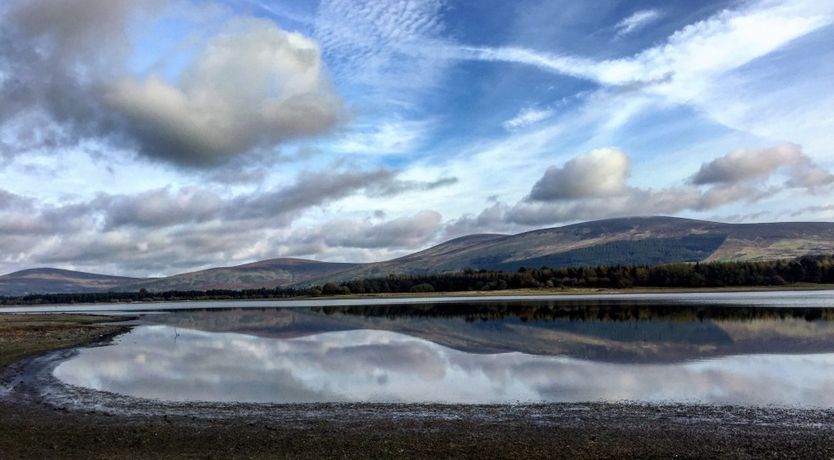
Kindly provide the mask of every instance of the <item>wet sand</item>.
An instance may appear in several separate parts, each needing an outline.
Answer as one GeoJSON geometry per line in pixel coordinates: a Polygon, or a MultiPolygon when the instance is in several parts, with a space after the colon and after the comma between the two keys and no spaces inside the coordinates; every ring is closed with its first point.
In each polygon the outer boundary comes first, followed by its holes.
{"type": "Polygon", "coordinates": [[[307,404],[289,405],[158,403],[57,386],[49,377],[51,366],[73,351],[44,352],[50,349],[64,349],[86,342],[105,341],[122,327],[96,324],[103,320],[86,317],[0,317],[0,358],[2,387],[14,387],[0,397],[0,454],[1,458],[333,458],[696,458],[834,458],[834,411],[676,405],[604,404],[565,404],[477,406],[394,404],[307,404]]]}

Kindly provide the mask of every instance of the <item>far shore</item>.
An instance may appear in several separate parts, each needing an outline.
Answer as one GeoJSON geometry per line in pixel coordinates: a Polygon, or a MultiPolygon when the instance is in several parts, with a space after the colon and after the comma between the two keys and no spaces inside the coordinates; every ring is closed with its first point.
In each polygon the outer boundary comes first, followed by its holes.
{"type": "Polygon", "coordinates": [[[731,292],[803,291],[815,291],[834,290],[834,284],[823,284],[801,283],[788,285],[772,286],[741,286],[719,287],[683,288],[667,288],[663,287],[653,288],[648,287],[615,289],[611,288],[592,288],[588,289],[570,288],[515,289],[484,291],[419,292],[410,293],[374,293],[339,295],[313,297],[307,296],[296,299],[316,299],[321,298],[344,299],[379,298],[410,298],[443,297],[503,296],[571,295],[609,295],[632,294],[649,294],[666,293],[670,294],[687,293],[731,292]]]}
{"type": "Polygon", "coordinates": [[[553,296],[606,296],[652,294],[728,293],[739,292],[818,291],[834,290],[834,284],[799,283],[775,286],[744,286],[685,288],[648,287],[615,289],[611,288],[591,288],[587,289],[573,288],[511,289],[503,290],[469,291],[450,291],[383,293],[361,293],[341,295],[247,298],[209,297],[194,299],[174,299],[168,300],[152,299],[137,301],[123,301],[63,303],[25,303],[0,305],[0,314],[5,313],[21,313],[20,309],[28,307],[37,308],[49,308],[67,306],[72,307],[121,304],[126,305],[219,302],[227,301],[234,302],[252,302],[267,301],[304,302],[324,300],[399,299],[462,298],[480,297],[511,298],[553,296]]]}

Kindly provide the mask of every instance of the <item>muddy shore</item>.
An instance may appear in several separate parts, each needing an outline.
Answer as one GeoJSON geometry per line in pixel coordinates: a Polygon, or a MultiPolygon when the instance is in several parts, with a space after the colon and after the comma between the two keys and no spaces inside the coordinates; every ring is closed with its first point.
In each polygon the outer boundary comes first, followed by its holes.
{"type": "Polygon", "coordinates": [[[0,395],[0,458],[10,458],[368,458],[834,458],[834,411],[677,405],[603,404],[564,404],[481,406],[386,404],[223,405],[215,404],[163,404],[48,386],[50,365],[62,356],[56,350],[104,340],[124,330],[123,326],[103,324],[111,318],[70,315],[0,315],[0,386],[8,390],[0,395]]]}

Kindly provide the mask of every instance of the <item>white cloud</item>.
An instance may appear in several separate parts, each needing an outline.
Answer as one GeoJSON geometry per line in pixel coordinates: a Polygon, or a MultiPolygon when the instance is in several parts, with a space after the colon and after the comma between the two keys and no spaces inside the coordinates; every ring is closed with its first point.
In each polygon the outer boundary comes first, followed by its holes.
{"type": "Polygon", "coordinates": [[[704,211],[716,209],[730,204],[759,202],[792,187],[808,187],[817,188],[834,183],[834,177],[829,172],[808,164],[797,146],[780,146],[753,152],[732,153],[711,162],[704,163],[689,183],[665,187],[643,188],[628,184],[630,160],[626,154],[616,149],[600,149],[577,156],[560,166],[551,166],[535,184],[527,196],[513,205],[500,202],[491,204],[478,215],[466,215],[447,224],[445,231],[448,236],[455,236],[467,232],[504,231],[509,228],[531,227],[593,219],[639,215],[676,214],[685,211],[704,211]],[[794,167],[799,166],[797,176],[792,172],[783,186],[768,185],[768,181],[784,163],[794,167]],[[777,158],[771,162],[766,161],[769,156],[777,158]]]}
{"type": "Polygon", "coordinates": [[[617,36],[623,36],[641,29],[653,22],[659,19],[662,15],[660,11],[655,9],[651,9],[647,10],[641,10],[636,12],[620,21],[615,27],[617,31],[617,36]]]}
{"type": "Polygon", "coordinates": [[[155,76],[140,81],[134,78],[122,79],[105,93],[105,101],[112,107],[128,117],[131,128],[146,154],[198,166],[215,163],[257,147],[271,147],[290,139],[326,133],[342,118],[342,103],[332,90],[324,74],[318,44],[299,34],[282,31],[269,21],[253,19],[240,19],[229,24],[223,32],[209,42],[204,49],[184,71],[179,86],[170,84],[155,76]]]}
{"type": "Polygon", "coordinates": [[[376,120],[376,122],[355,124],[349,132],[329,146],[331,150],[339,153],[350,154],[377,155],[391,155],[412,153],[424,143],[434,125],[432,121],[400,120],[395,119],[391,120],[376,120]]]}
{"type": "Polygon", "coordinates": [[[812,189],[826,186],[834,183],[834,175],[822,169],[803,153],[799,145],[792,144],[785,144],[775,147],[757,150],[740,150],[732,152],[702,165],[698,172],[692,178],[692,182],[697,185],[714,184],[735,184],[741,182],[767,178],[780,169],[787,169],[788,180],[785,184],[790,187],[812,189]]]}
{"type": "Polygon", "coordinates": [[[529,196],[529,200],[540,201],[566,200],[593,197],[606,197],[615,196],[622,193],[626,190],[626,183],[629,173],[630,161],[627,155],[619,150],[611,148],[595,149],[588,153],[580,155],[570,160],[561,167],[553,166],[547,169],[543,177],[534,184],[529,196]]]}
{"type": "Polygon", "coordinates": [[[279,29],[273,22],[232,13],[217,5],[170,0],[107,1],[88,0],[79,5],[57,0],[13,1],[0,12],[0,68],[16,77],[0,81],[0,138],[16,146],[16,155],[40,150],[63,151],[86,142],[101,142],[110,151],[126,150],[166,162],[197,167],[218,165],[235,156],[257,150],[272,150],[293,139],[327,133],[344,118],[342,102],[332,87],[317,43],[309,37],[279,29]],[[168,22],[173,33],[188,36],[175,47],[161,46],[151,34],[168,22]],[[200,37],[188,37],[189,31],[200,37]]]}
{"type": "Polygon", "coordinates": [[[339,79],[364,88],[366,97],[372,92],[381,93],[381,97],[400,101],[409,97],[406,93],[411,90],[420,90],[433,87],[443,69],[443,63],[431,56],[421,56],[415,49],[422,49],[437,41],[443,26],[441,18],[443,3],[439,0],[413,0],[409,1],[387,0],[323,0],[319,5],[315,21],[315,37],[320,41],[334,73],[339,79]]]}
{"type": "MultiPolygon", "coordinates": [[[[667,151],[652,147],[640,152],[634,169],[644,184],[682,181],[703,152],[734,149],[744,145],[763,145],[788,141],[808,146],[805,154],[810,158],[830,157],[834,115],[824,110],[832,92],[825,90],[832,61],[819,58],[831,54],[821,29],[834,22],[834,5],[806,0],[780,2],[760,1],[746,3],[680,29],[662,43],[628,57],[599,61],[578,56],[553,54],[522,48],[449,47],[444,54],[449,59],[471,59],[519,63],[599,83],[601,87],[585,96],[578,107],[534,130],[514,133],[506,138],[475,143],[442,166],[460,179],[463,188],[488,190],[511,202],[524,196],[519,186],[539,179],[530,177],[530,170],[544,170],[543,159],[568,150],[591,150],[600,146],[662,138],[670,128],[666,122],[650,121],[651,127],[642,123],[665,111],[690,112],[685,122],[699,132],[709,128],[711,133],[686,147],[679,145],[667,151]],[[798,38],[813,35],[820,35],[813,43],[804,42],[779,60],[753,67],[753,63],[781,52],[798,38]],[[804,64],[794,70],[792,66],[799,54],[804,64]],[[640,127],[629,124],[639,116],[643,116],[640,127]],[[498,169],[503,172],[497,179],[489,172],[498,169]],[[778,80],[773,78],[774,69],[781,69],[778,80]],[[499,180],[511,176],[517,181],[499,180]],[[713,124],[729,126],[729,131],[713,124]]],[[[825,176],[813,173],[801,182],[825,181],[825,176]]],[[[465,209],[479,209],[476,199],[466,201],[465,209]]]]}
{"type": "MultiPolygon", "coordinates": [[[[0,182],[15,195],[42,199],[37,205],[0,195],[3,216],[0,265],[56,263],[126,268],[137,273],[167,272],[176,264],[198,266],[290,254],[337,259],[377,260],[433,242],[430,214],[417,218],[421,210],[465,218],[437,225],[457,234],[489,231],[516,232],[540,225],[580,219],[654,213],[700,214],[710,210],[749,214],[763,207],[782,217],[801,206],[826,217],[831,212],[817,203],[832,177],[822,156],[831,154],[834,114],[830,111],[831,33],[832,4],[807,0],[747,1],[691,25],[633,55],[602,60],[517,47],[457,47],[445,34],[442,1],[371,1],[323,0],[319,6],[289,7],[289,13],[316,12],[309,36],[292,43],[287,32],[278,46],[275,26],[265,22],[262,35],[227,29],[215,36],[218,23],[198,34],[205,39],[179,57],[186,73],[127,74],[120,60],[132,37],[112,35],[110,22],[95,24],[99,15],[90,16],[89,32],[66,30],[67,53],[45,61],[27,60],[26,73],[4,71],[3,60],[30,47],[28,40],[0,49],[0,117],[12,112],[28,93],[48,102],[52,113],[79,121],[79,133],[107,133],[149,146],[176,142],[188,148],[165,149],[180,165],[222,161],[233,145],[256,150],[209,171],[195,172],[132,159],[122,143],[118,155],[97,137],[98,161],[86,157],[83,149],[65,148],[58,159],[51,151],[63,141],[66,131],[47,132],[36,122],[26,136],[41,148],[35,155],[17,155],[9,168],[0,171],[0,182]],[[558,107],[550,96],[561,97],[558,76],[552,89],[491,132],[476,128],[477,140],[455,118],[427,113],[441,97],[457,103],[459,81],[442,77],[458,58],[518,63],[593,82],[592,89],[558,107]],[[330,72],[349,105],[352,123],[319,141],[290,142],[287,150],[313,148],[318,154],[288,164],[252,160],[279,156],[273,148],[306,133],[327,132],[291,119],[277,129],[265,110],[248,110],[283,95],[249,82],[262,70],[289,77],[291,93],[336,94],[324,84],[330,72]],[[692,175],[711,152],[727,152],[741,148],[751,156],[749,162],[724,161],[747,172],[734,180],[691,182],[692,175]],[[303,52],[320,48],[325,56],[310,67],[270,67],[245,50],[283,49],[292,55],[280,65],[301,65],[303,52]],[[77,81],[51,72],[52,65],[72,61],[98,80],[73,97],[57,97],[78,89],[77,81]],[[119,123],[94,126],[100,119],[100,94],[107,94],[138,131],[124,131],[119,123]],[[350,178],[344,187],[316,176],[320,171],[357,164],[379,174],[350,178]],[[778,158],[753,153],[783,142],[802,144],[802,153],[778,158]],[[592,162],[590,153],[571,159],[572,152],[590,152],[607,145],[622,145],[635,156],[607,154],[592,162]],[[209,51],[222,43],[241,45],[240,57],[209,51]],[[101,190],[98,212],[82,212],[70,205],[92,203],[101,190]],[[328,226],[335,233],[301,244],[300,239],[328,226]],[[389,249],[379,243],[386,232],[405,235],[389,249]],[[94,66],[84,58],[113,56],[111,68],[94,66]],[[11,82],[33,82],[50,86],[25,86],[37,92],[12,91],[11,82]],[[231,186],[201,183],[216,170],[231,186]],[[372,166],[393,163],[405,169],[398,175],[372,166]],[[382,210],[388,222],[367,218],[373,210],[382,210]],[[46,166],[53,172],[31,173],[29,167],[46,166]],[[160,127],[165,139],[142,132],[160,127]],[[257,73],[228,70],[252,66],[257,73]],[[767,198],[767,206],[748,206],[767,198]],[[50,222],[64,223],[60,232],[50,222]]],[[[518,95],[510,72],[489,98],[503,112],[508,95],[518,95]]],[[[11,145],[22,139],[0,133],[0,143],[11,145]]],[[[56,0],[18,1],[14,4],[57,4],[56,0]]],[[[472,86],[470,96],[493,89],[472,86]]],[[[636,19],[630,38],[641,36],[636,19]]],[[[152,47],[133,52],[156,54],[152,47]]],[[[590,39],[576,49],[594,45],[590,39]]]]}
{"type": "Polygon", "coordinates": [[[585,79],[602,80],[602,67],[596,62],[590,59],[579,57],[544,53],[528,49],[516,47],[500,47],[496,48],[465,46],[453,46],[443,51],[445,57],[452,59],[463,59],[499,62],[508,62],[534,66],[549,71],[585,79]]]}
{"type": "Polygon", "coordinates": [[[272,189],[236,194],[217,188],[187,187],[169,187],[128,194],[100,193],[90,199],[81,199],[55,205],[0,189],[0,273],[7,267],[50,265],[96,271],[150,275],[168,273],[218,264],[241,263],[257,259],[287,255],[328,256],[344,260],[352,255],[363,258],[399,255],[397,251],[420,246],[434,237],[441,221],[441,214],[430,210],[397,212],[389,221],[379,222],[354,216],[369,214],[346,212],[339,206],[353,196],[393,197],[411,191],[439,188],[454,183],[454,178],[442,178],[431,182],[399,179],[395,171],[383,169],[361,171],[309,171],[299,174],[291,184],[272,189]],[[339,219],[328,218],[324,210],[329,207],[339,207],[339,219]],[[333,254],[335,248],[345,249],[341,254],[333,254]]]}
{"type": "Polygon", "coordinates": [[[803,0],[778,3],[767,1],[759,1],[739,10],[725,10],[712,17],[688,26],[674,33],[663,44],[644,50],[631,57],[600,61],[574,56],[543,53],[528,49],[511,47],[495,48],[460,47],[449,50],[451,57],[510,62],[535,66],[550,71],[592,80],[606,85],[649,84],[653,91],[680,100],[712,82],[710,78],[749,62],[774,50],[796,38],[834,22],[834,6],[803,0]],[[698,82],[706,76],[709,80],[698,82]]]}
{"type": "Polygon", "coordinates": [[[535,124],[548,118],[556,112],[550,109],[540,109],[532,107],[528,107],[523,109],[514,117],[501,124],[506,130],[510,131],[523,128],[535,124]]]}

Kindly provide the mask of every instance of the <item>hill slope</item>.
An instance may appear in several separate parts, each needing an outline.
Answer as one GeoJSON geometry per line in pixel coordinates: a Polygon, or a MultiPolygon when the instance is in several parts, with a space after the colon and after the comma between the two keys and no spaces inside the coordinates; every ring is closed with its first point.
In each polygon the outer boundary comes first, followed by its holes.
{"type": "Polygon", "coordinates": [[[796,257],[809,254],[834,254],[834,223],[795,223],[729,224],[669,217],[636,217],[603,220],[532,231],[514,235],[480,235],[453,240],[423,251],[394,260],[363,265],[327,278],[314,281],[351,279],[399,274],[420,274],[462,270],[466,268],[515,271],[520,267],[549,267],[615,264],[644,264],[684,262],[743,260],[767,260],[796,257]]]}
{"type": "Polygon", "coordinates": [[[356,267],[358,264],[344,263],[333,263],[291,258],[280,258],[267,260],[236,266],[215,268],[171,276],[123,286],[123,290],[138,290],[143,288],[152,291],[185,290],[235,289],[250,289],[271,288],[295,284],[301,284],[311,279],[324,277],[356,267]]]}
{"type": "Polygon", "coordinates": [[[278,286],[306,285],[368,277],[382,277],[392,274],[421,274],[457,271],[468,268],[515,271],[520,267],[550,267],[610,264],[646,264],[682,262],[744,260],[767,260],[796,257],[808,254],[834,254],[834,223],[793,223],[729,224],[669,217],[635,217],[603,220],[532,231],[514,235],[480,234],[461,237],[401,258],[368,264],[334,263],[288,258],[272,259],[238,266],[215,268],[154,279],[127,278],[51,269],[26,270],[0,277],[0,295],[20,295],[30,293],[105,291],[109,290],[134,291],[144,288],[151,291],[272,288],[278,286]]]}
{"type": "Polygon", "coordinates": [[[33,293],[53,293],[105,291],[118,289],[126,285],[142,281],[142,278],[135,278],[105,275],[50,268],[38,268],[24,270],[0,276],[0,295],[18,296],[33,293]]]}

